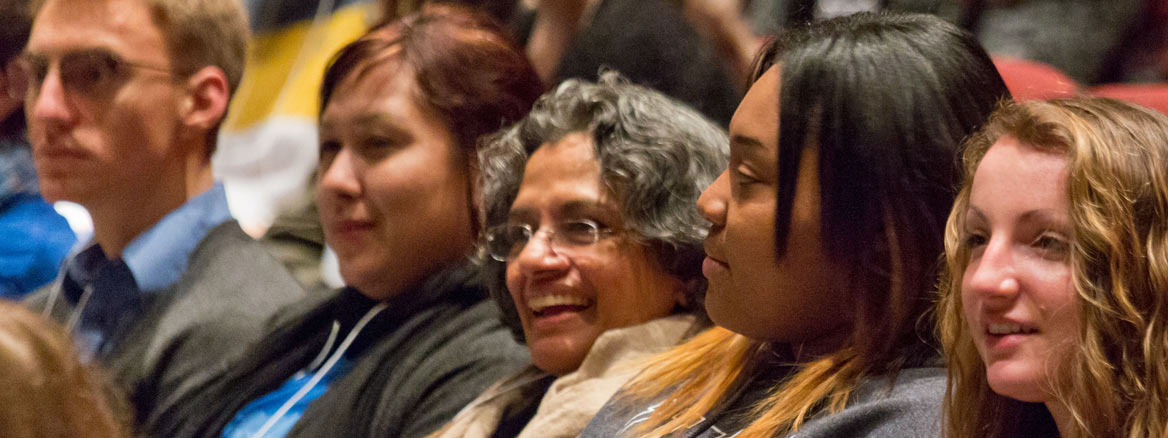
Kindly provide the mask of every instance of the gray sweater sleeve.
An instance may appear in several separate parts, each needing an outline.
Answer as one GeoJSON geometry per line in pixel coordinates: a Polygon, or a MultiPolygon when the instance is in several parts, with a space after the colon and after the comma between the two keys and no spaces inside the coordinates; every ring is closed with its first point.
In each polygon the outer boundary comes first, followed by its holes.
{"type": "MultiPolygon", "coordinates": [[[[843,411],[829,415],[821,415],[807,422],[792,438],[934,438],[940,436],[941,427],[940,414],[946,382],[945,368],[928,367],[903,369],[894,380],[887,377],[873,378],[862,382],[843,411]]],[[[611,400],[581,433],[581,438],[631,437],[628,431],[647,418],[656,404],[648,403],[644,406],[623,406],[611,400]]],[[[698,434],[699,438],[734,436],[736,431],[725,431],[709,428],[698,434]]]]}
{"type": "Polygon", "coordinates": [[[939,437],[941,432],[941,408],[946,382],[945,368],[913,368],[901,371],[894,382],[887,378],[871,379],[861,384],[847,408],[837,414],[824,416],[808,422],[798,433],[791,435],[792,438],[844,437],[889,438],[939,437]]]}

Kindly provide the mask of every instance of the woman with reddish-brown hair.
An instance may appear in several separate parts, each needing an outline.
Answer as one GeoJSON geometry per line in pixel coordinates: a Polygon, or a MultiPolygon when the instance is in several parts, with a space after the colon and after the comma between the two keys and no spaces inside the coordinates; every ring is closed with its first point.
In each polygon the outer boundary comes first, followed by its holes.
{"type": "Polygon", "coordinates": [[[268,334],[245,356],[224,367],[216,381],[147,421],[150,437],[421,437],[433,431],[491,383],[525,364],[527,355],[503,325],[479,280],[479,267],[469,260],[480,232],[476,156],[478,138],[523,117],[541,92],[541,84],[525,57],[487,17],[451,6],[427,6],[417,13],[378,27],[340,50],[326,70],[321,90],[320,151],[316,197],[327,244],[336,251],[345,288],[294,305],[277,315],[268,334]]]}
{"type": "Polygon", "coordinates": [[[127,417],[100,372],[81,363],[70,338],[60,327],[13,303],[0,302],[0,409],[0,436],[7,438],[48,438],[67,437],[90,438],[128,438],[127,417]]]}

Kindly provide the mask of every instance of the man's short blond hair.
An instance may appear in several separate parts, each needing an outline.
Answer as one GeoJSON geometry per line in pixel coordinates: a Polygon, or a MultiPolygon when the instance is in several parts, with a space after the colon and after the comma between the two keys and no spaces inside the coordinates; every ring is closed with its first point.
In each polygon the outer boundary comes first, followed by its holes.
{"type": "MultiPolygon", "coordinates": [[[[228,81],[229,91],[233,93],[240,83],[246,62],[248,41],[251,37],[247,13],[240,0],[142,0],[149,6],[154,20],[164,35],[175,73],[180,76],[188,76],[207,66],[215,66],[223,70],[228,81]]],[[[48,0],[34,0],[31,5],[34,16],[48,0]]]]}
{"type": "Polygon", "coordinates": [[[223,70],[228,80],[229,89],[232,93],[238,86],[242,77],[247,54],[247,46],[250,36],[247,14],[239,0],[145,0],[150,7],[156,23],[164,34],[175,72],[181,75],[190,75],[207,66],[216,66],[223,70]]]}

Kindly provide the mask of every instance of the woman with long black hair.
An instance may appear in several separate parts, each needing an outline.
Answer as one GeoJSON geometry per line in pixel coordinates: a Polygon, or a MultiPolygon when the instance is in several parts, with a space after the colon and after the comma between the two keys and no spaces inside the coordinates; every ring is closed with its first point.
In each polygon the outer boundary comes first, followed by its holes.
{"type": "Polygon", "coordinates": [[[928,317],[946,220],[958,178],[957,149],[963,138],[976,130],[1008,92],[990,60],[971,35],[933,16],[858,14],[788,31],[766,46],[755,68],[754,82],[730,124],[731,156],[729,167],[703,194],[697,205],[711,224],[703,271],[709,282],[705,307],[717,327],[664,354],[621,393],[585,428],[584,437],[619,436],[754,437],[759,436],[842,437],[857,436],[937,436],[946,374],[939,364],[928,317]]]}

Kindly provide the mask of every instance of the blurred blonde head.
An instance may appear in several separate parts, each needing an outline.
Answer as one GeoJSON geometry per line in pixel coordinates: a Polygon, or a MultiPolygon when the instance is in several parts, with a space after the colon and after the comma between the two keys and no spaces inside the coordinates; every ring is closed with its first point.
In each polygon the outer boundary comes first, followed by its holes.
{"type": "Polygon", "coordinates": [[[93,370],[81,364],[68,336],[57,326],[14,304],[0,302],[0,407],[0,436],[7,438],[113,438],[129,436],[122,420],[111,406],[109,389],[93,370]]]}
{"type": "Polygon", "coordinates": [[[940,281],[939,332],[949,368],[949,384],[945,404],[947,437],[1022,436],[1047,413],[1040,406],[1023,403],[994,393],[987,384],[986,371],[962,314],[961,284],[971,255],[963,237],[973,176],[986,152],[1003,136],[1015,137],[1022,145],[1065,155],[1068,165],[1068,195],[1073,232],[1070,254],[1073,290],[1079,302],[1080,332],[1065,334],[1075,344],[1073,357],[1059,364],[1049,385],[1052,396],[1069,410],[1074,421],[1070,436],[1160,437],[1168,432],[1168,277],[1168,117],[1143,107],[1105,98],[1079,98],[1004,104],[991,118],[986,127],[967,141],[964,156],[965,180],[947,223],[945,240],[947,271],[940,281]]]}

